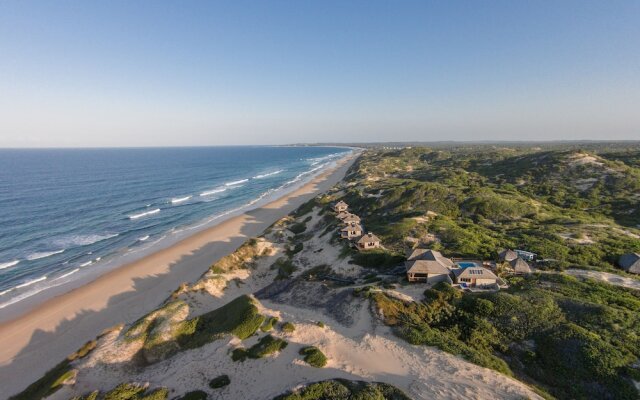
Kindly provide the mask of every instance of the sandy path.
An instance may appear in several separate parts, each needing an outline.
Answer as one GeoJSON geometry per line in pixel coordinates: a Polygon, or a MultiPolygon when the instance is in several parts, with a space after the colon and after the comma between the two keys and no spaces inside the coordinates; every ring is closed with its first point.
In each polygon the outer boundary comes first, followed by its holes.
{"type": "Polygon", "coordinates": [[[583,278],[589,278],[605,282],[616,286],[620,286],[633,289],[640,290],[640,281],[632,278],[621,276],[616,274],[597,271],[586,270],[576,269],[568,269],[563,271],[570,275],[583,278]]]}
{"type": "Polygon", "coordinates": [[[110,272],[83,286],[53,299],[16,319],[0,324],[0,397],[4,398],[21,390],[39,377],[86,341],[91,340],[106,328],[122,322],[129,323],[158,306],[182,282],[192,282],[198,279],[214,261],[232,252],[248,238],[256,236],[274,222],[281,218],[318,193],[326,190],[341,180],[354,158],[343,161],[335,168],[320,175],[307,184],[293,192],[264,206],[227,220],[214,227],[198,233],[168,248],[110,272]]]}

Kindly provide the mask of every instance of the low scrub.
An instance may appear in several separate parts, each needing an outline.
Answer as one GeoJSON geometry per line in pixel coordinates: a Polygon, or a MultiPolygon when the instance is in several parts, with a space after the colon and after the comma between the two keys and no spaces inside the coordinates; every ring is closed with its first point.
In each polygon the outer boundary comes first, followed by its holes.
{"type": "Polygon", "coordinates": [[[186,393],[181,397],[180,397],[176,400],[207,400],[209,395],[205,392],[201,390],[195,390],[197,391],[191,391],[186,393]]]}
{"type": "Polygon", "coordinates": [[[96,347],[97,341],[93,340],[86,343],[79,349],[75,352],[71,354],[63,361],[58,364],[50,370],[41,378],[27,387],[24,391],[9,398],[12,400],[25,400],[40,399],[49,396],[61,388],[64,383],[75,376],[76,371],[72,367],[71,363],[86,356],[96,347]]]}
{"type": "Polygon", "coordinates": [[[352,381],[341,379],[335,379],[314,383],[293,391],[276,397],[272,400],[331,400],[338,399],[351,400],[361,399],[390,400],[412,400],[407,396],[401,390],[389,384],[376,382],[352,381]]]}
{"type": "Polygon", "coordinates": [[[352,255],[352,262],[357,265],[367,268],[386,269],[396,266],[405,260],[405,257],[399,254],[380,249],[372,250],[357,252],[352,255]]]}
{"type": "Polygon", "coordinates": [[[320,368],[324,367],[327,363],[327,358],[317,347],[313,346],[309,346],[301,349],[299,352],[300,355],[304,356],[304,361],[313,367],[320,368]]]}
{"type": "Polygon", "coordinates": [[[256,258],[263,256],[259,251],[258,240],[254,238],[247,241],[234,252],[222,258],[210,267],[210,271],[214,273],[224,273],[239,269],[245,269],[250,267],[256,258]]]}
{"type": "Polygon", "coordinates": [[[282,257],[277,259],[271,267],[272,270],[277,270],[277,274],[276,279],[278,280],[287,279],[297,270],[290,258],[286,257],[282,257]]]}
{"type": "Polygon", "coordinates": [[[218,389],[227,386],[231,383],[230,379],[228,375],[221,375],[209,381],[209,387],[213,389],[218,389]]]}
{"type": "Polygon", "coordinates": [[[248,349],[242,348],[237,348],[232,351],[232,359],[235,361],[244,361],[248,358],[257,359],[262,358],[268,355],[279,352],[285,348],[288,344],[285,340],[268,335],[267,335],[262,338],[253,346],[248,349]]]}
{"type": "Polygon", "coordinates": [[[261,331],[263,332],[267,332],[272,330],[277,322],[278,322],[278,318],[276,317],[268,317],[265,322],[260,328],[261,331]]]}
{"type": "Polygon", "coordinates": [[[295,326],[293,323],[289,322],[286,322],[282,325],[281,330],[286,333],[291,333],[295,331],[295,326]]]}

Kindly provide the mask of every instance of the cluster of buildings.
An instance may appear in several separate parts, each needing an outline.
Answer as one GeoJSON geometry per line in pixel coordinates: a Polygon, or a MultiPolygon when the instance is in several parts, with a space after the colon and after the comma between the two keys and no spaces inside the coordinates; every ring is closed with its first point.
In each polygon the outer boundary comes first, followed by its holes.
{"type": "Polygon", "coordinates": [[[446,282],[450,284],[457,284],[464,288],[482,288],[497,289],[502,285],[504,285],[504,281],[487,268],[475,262],[467,261],[461,261],[457,262],[445,257],[439,251],[428,249],[414,249],[408,257],[405,263],[408,282],[416,282],[431,283],[446,282]]]}
{"type": "Polygon", "coordinates": [[[370,232],[364,233],[360,217],[348,211],[348,204],[342,200],[333,205],[333,207],[337,218],[341,221],[343,225],[340,231],[340,237],[354,242],[356,248],[360,250],[367,250],[379,248],[381,247],[380,240],[377,236],[370,232]]]}

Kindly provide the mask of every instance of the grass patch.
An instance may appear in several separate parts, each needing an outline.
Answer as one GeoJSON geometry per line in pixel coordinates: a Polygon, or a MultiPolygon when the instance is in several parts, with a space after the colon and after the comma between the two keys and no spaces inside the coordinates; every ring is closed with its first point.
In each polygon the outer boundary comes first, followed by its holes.
{"type": "Polygon", "coordinates": [[[30,385],[23,391],[11,397],[10,400],[30,400],[43,398],[49,396],[59,389],[65,381],[74,376],[76,372],[72,367],[71,363],[84,357],[92,350],[96,347],[97,341],[93,340],[86,343],[79,349],[75,352],[69,355],[66,359],[55,366],[42,377],[30,385]]]}
{"type": "Polygon", "coordinates": [[[143,386],[131,383],[124,383],[120,385],[104,394],[103,400],[167,400],[169,392],[166,388],[161,388],[149,391],[143,386]]]}
{"type": "Polygon", "coordinates": [[[237,348],[232,351],[232,361],[245,361],[247,358],[256,359],[262,358],[270,354],[276,353],[284,349],[288,344],[285,340],[273,337],[272,335],[267,335],[262,338],[253,346],[248,349],[242,348],[237,348]]]}
{"type": "Polygon", "coordinates": [[[289,322],[286,322],[282,325],[281,330],[286,333],[291,333],[295,331],[295,326],[293,323],[289,322]]]}
{"type": "Polygon", "coordinates": [[[313,346],[303,347],[299,352],[299,354],[304,356],[304,361],[313,367],[320,368],[324,367],[327,363],[327,358],[317,347],[313,346]]]}
{"type": "Polygon", "coordinates": [[[361,399],[384,400],[412,400],[407,396],[401,390],[391,385],[383,383],[375,382],[352,381],[341,379],[335,379],[314,383],[297,390],[276,397],[274,400],[357,400],[361,399]]]}
{"type": "Polygon", "coordinates": [[[386,269],[396,266],[405,260],[405,257],[399,254],[387,251],[383,249],[375,249],[373,250],[368,250],[364,252],[355,252],[352,256],[352,262],[357,265],[367,268],[386,269]]]}
{"type": "Polygon", "coordinates": [[[305,222],[301,222],[293,224],[287,229],[296,235],[300,234],[306,231],[307,227],[305,222]]]}
{"type": "Polygon", "coordinates": [[[296,271],[296,267],[290,259],[286,257],[279,257],[274,263],[271,267],[272,270],[276,270],[278,271],[277,275],[275,279],[278,280],[287,279],[296,271]]]}
{"type": "Polygon", "coordinates": [[[218,389],[227,386],[231,383],[229,376],[225,374],[226,375],[221,375],[213,379],[209,382],[209,387],[213,389],[218,389]]]}
{"type": "Polygon", "coordinates": [[[243,340],[254,334],[264,322],[265,317],[259,313],[253,299],[248,296],[243,295],[217,309],[182,323],[177,337],[179,345],[185,348],[196,348],[219,338],[225,334],[231,334],[243,340]]]}
{"type": "Polygon", "coordinates": [[[271,331],[274,327],[274,325],[278,322],[278,318],[276,317],[268,317],[265,322],[260,328],[262,332],[266,332],[271,331]]]}
{"type": "Polygon", "coordinates": [[[255,259],[265,255],[258,252],[258,240],[252,237],[243,244],[234,252],[222,258],[210,267],[210,271],[214,273],[224,273],[239,269],[246,269],[251,267],[255,259]]]}

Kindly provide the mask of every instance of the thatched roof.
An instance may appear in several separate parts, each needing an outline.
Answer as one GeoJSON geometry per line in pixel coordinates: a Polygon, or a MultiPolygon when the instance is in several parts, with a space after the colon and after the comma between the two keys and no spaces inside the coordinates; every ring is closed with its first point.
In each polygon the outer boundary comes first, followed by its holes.
{"type": "Polygon", "coordinates": [[[455,264],[449,259],[443,256],[439,251],[428,249],[414,249],[408,257],[407,256],[408,261],[424,260],[433,261],[437,262],[445,267],[450,268],[454,268],[455,264]]]}
{"type": "Polygon", "coordinates": [[[623,255],[619,258],[618,264],[626,271],[632,273],[636,273],[640,274],[640,253],[631,253],[623,255]]]}
{"type": "Polygon", "coordinates": [[[335,210],[336,209],[340,207],[348,207],[348,204],[345,202],[341,200],[342,201],[337,202],[334,206],[335,210]]]}
{"type": "Polygon", "coordinates": [[[532,272],[530,267],[528,263],[524,260],[519,257],[514,260],[510,261],[510,264],[516,273],[530,273],[532,272]]]}
{"type": "Polygon", "coordinates": [[[360,217],[354,214],[349,214],[343,218],[341,218],[343,222],[347,223],[354,222],[359,222],[361,221],[360,217]]]}
{"type": "Polygon", "coordinates": [[[362,232],[362,226],[358,224],[349,224],[349,225],[342,228],[341,231],[355,231],[362,232]]]}
{"type": "Polygon", "coordinates": [[[481,267],[469,267],[462,269],[463,268],[451,270],[456,276],[458,278],[486,279],[494,279],[497,281],[499,278],[491,271],[485,268],[481,267]]]}
{"type": "Polygon", "coordinates": [[[505,261],[510,262],[518,258],[518,254],[514,251],[510,249],[507,249],[499,253],[499,258],[501,261],[505,261]]]}
{"type": "Polygon", "coordinates": [[[372,242],[376,242],[378,243],[381,241],[380,240],[375,234],[371,233],[368,233],[359,238],[357,242],[359,244],[363,244],[372,242]]]}
{"type": "Polygon", "coordinates": [[[430,260],[417,260],[413,261],[407,261],[405,264],[408,273],[433,274],[450,274],[451,271],[445,266],[436,261],[430,260]]]}

